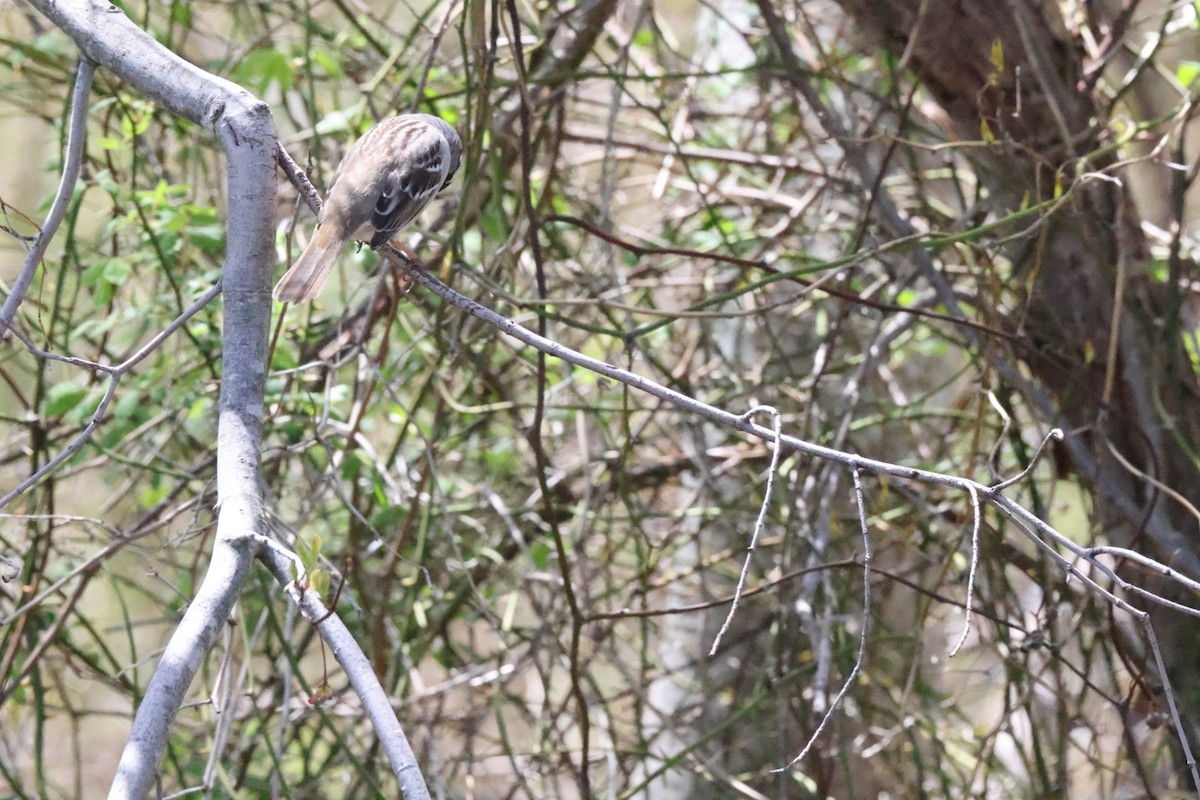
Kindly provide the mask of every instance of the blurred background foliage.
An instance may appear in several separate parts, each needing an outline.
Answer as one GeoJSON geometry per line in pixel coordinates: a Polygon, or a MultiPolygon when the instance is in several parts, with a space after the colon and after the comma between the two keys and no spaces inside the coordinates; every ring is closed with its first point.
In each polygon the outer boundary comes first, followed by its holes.
{"type": "MultiPolygon", "coordinates": [[[[1127,622],[1069,582],[1053,562],[993,512],[984,513],[974,618],[960,655],[946,658],[962,631],[969,563],[970,499],[937,487],[866,478],[870,538],[874,549],[873,604],[862,608],[862,546],[849,476],[841,467],[785,455],[762,539],[752,554],[747,596],[717,654],[708,656],[760,511],[771,450],[640,393],[535,353],[418,288],[405,297],[371,252],[345,253],[325,294],[279,316],[268,387],[265,489],[280,538],[318,539],[335,584],[344,576],[340,607],[393,698],[435,797],[1144,797],[1181,785],[1127,622]],[[854,666],[865,611],[872,622],[862,671],[806,759],[790,767],[854,666]]],[[[1025,211],[990,205],[992,194],[972,157],[1004,131],[956,135],[937,101],[841,4],[808,0],[779,6],[812,85],[879,171],[872,186],[847,161],[844,150],[780,75],[790,68],[753,3],[219,3],[182,1],[119,5],[167,48],[250,89],[271,104],[281,141],[324,189],[347,143],[395,112],[439,113],[462,133],[465,166],[408,234],[429,269],[458,290],[559,342],[736,413],[767,402],[781,411],[785,432],[870,456],[989,481],[1019,472],[1051,425],[1060,423],[997,372],[992,358],[1018,350],[1028,285],[1004,248],[1055,211],[1030,187],[1025,211]],[[927,251],[975,327],[952,323],[944,301],[913,267],[914,249],[927,251]],[[894,201],[915,234],[907,239],[880,224],[874,205],[882,193],[894,201]]],[[[122,378],[103,424],[74,457],[11,503],[0,518],[0,554],[21,561],[20,579],[0,586],[0,793],[15,797],[92,797],[106,783],[157,653],[202,575],[213,531],[216,390],[221,377],[220,306],[218,300],[122,378]]],[[[19,327],[43,350],[81,361],[64,362],[6,343],[0,356],[0,488],[8,490],[78,438],[108,386],[85,362],[120,363],[219,280],[224,247],[224,168],[208,134],[157,109],[101,69],[92,92],[86,162],[66,223],[18,319],[19,327]]],[[[334,667],[327,701],[305,701],[324,679],[323,660],[312,626],[299,619],[265,571],[194,686],[165,760],[162,785],[168,794],[195,786],[214,797],[374,797],[396,795],[361,709],[334,667]]],[[[31,9],[0,7],[1,279],[10,281],[56,183],[76,50],[31,9]]],[[[1167,45],[1147,56],[1175,89],[1156,104],[1100,82],[1120,123],[1184,139],[1188,60],[1169,48],[1195,46],[1192,4],[1142,6],[1127,30],[1165,31],[1167,45]]],[[[1062,456],[1043,461],[1011,492],[1078,542],[1105,541],[1093,488],[1062,456]]],[[[314,219],[281,176],[277,240],[279,271],[298,254],[314,219]]],[[[1104,32],[1079,6],[1063,4],[1072,39],[1083,51],[1104,32]]],[[[1105,147],[1145,157],[1150,173],[1122,173],[1153,186],[1154,154],[1115,136],[1105,147]]],[[[1167,283],[1165,243],[1139,264],[1167,283]]],[[[1146,210],[1147,223],[1170,227],[1169,207],[1146,210]]],[[[1081,343],[1100,362],[1103,344],[1081,343]]]]}

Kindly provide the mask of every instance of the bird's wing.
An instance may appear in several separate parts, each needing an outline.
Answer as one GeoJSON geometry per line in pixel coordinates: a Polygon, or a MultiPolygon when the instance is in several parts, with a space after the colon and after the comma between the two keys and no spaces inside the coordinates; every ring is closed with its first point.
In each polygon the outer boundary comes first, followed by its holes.
{"type": "Polygon", "coordinates": [[[409,145],[411,149],[406,158],[398,159],[397,167],[386,175],[372,214],[371,224],[377,231],[370,241],[370,247],[377,247],[391,239],[394,234],[412,221],[443,186],[451,159],[449,145],[440,133],[432,129],[412,139],[409,145]]]}

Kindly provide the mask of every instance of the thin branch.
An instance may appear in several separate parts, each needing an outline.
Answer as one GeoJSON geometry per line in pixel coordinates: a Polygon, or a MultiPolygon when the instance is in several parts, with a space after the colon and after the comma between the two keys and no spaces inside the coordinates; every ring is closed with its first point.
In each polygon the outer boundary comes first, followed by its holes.
{"type": "Polygon", "coordinates": [[[1122,466],[1139,479],[1151,484],[1155,489],[1172,498],[1191,515],[1193,519],[1200,523],[1200,510],[1186,497],[1178,491],[1140,469],[1130,462],[1111,441],[1106,439],[1105,443],[1110,453],[1122,466]]]}
{"type": "MultiPolygon", "coordinates": [[[[810,443],[755,424],[743,417],[702,402],[643,377],[580,353],[536,334],[471,299],[457,293],[420,268],[411,271],[416,280],[450,303],[516,339],[564,361],[600,374],[671,403],[684,410],[769,442],[778,441],[781,448],[844,464],[856,471],[868,471],[908,480],[952,487],[978,496],[997,508],[1064,570],[1068,577],[1078,579],[1086,587],[1116,607],[1133,615],[1143,629],[1149,630],[1149,618],[1145,613],[1103,586],[1064,557],[1056,548],[1061,548],[1098,568],[1123,591],[1136,594],[1165,607],[1200,616],[1200,609],[1190,608],[1119,579],[1112,570],[1088,556],[1088,549],[1072,540],[1017,502],[993,489],[970,479],[876,460],[810,443]]],[[[1159,562],[1146,559],[1165,575],[1175,572],[1159,562]]],[[[1166,691],[1171,691],[1164,672],[1162,679],[1166,691]]]]}
{"type": "Polygon", "coordinates": [[[10,327],[9,332],[18,338],[35,357],[62,361],[87,367],[108,374],[110,378],[104,394],[87,424],[72,442],[50,459],[37,470],[0,498],[0,510],[52,473],[63,463],[82,449],[106,418],[108,408],[124,375],[158,348],[164,341],[217,296],[222,289],[219,281],[181,314],[122,363],[115,366],[110,366],[52,354],[39,348],[19,330],[10,327]]]}
{"type": "MultiPolygon", "coordinates": [[[[808,289],[818,289],[828,295],[863,307],[889,313],[909,314],[975,331],[993,338],[1019,343],[1020,336],[966,318],[957,314],[953,315],[880,301],[830,285],[828,281],[805,278],[797,271],[784,271],[763,259],[744,258],[717,251],[703,251],[687,248],[643,245],[623,239],[579,217],[561,214],[549,214],[544,217],[544,221],[571,225],[621,249],[641,257],[672,256],[718,263],[761,272],[767,276],[753,284],[758,288],[774,282],[786,280],[808,289]]],[[[829,274],[836,274],[836,269],[895,248],[899,242],[891,241],[876,249],[865,248],[849,256],[828,262],[829,274]]],[[[699,305],[705,307],[723,302],[725,298],[709,298],[699,305]]],[[[535,305],[534,301],[514,299],[510,301],[520,305],[535,305]]],[[[921,239],[913,231],[911,240],[904,244],[921,239]]],[[[744,294],[747,287],[743,287],[737,294],[744,294]]],[[[676,316],[685,316],[686,312],[677,312],[676,316]]]]}
{"type": "Polygon", "coordinates": [[[0,343],[6,339],[16,313],[59,226],[66,215],[80,173],[86,133],[89,94],[96,65],[85,56],[80,56],[72,98],[65,156],[60,184],[46,220],[27,255],[24,263],[0,312],[0,343]]]}
{"type": "Polygon", "coordinates": [[[968,489],[971,500],[973,524],[972,529],[970,559],[965,605],[964,624],[962,633],[959,640],[948,653],[949,657],[954,657],[961,649],[969,633],[971,625],[975,578],[979,561],[979,538],[981,526],[981,513],[978,493],[974,486],[968,485],[968,489]]]}
{"type": "Polygon", "coordinates": [[[300,592],[293,578],[293,568],[303,575],[303,567],[296,556],[271,540],[263,538],[260,559],[270,569],[278,582],[283,585],[308,620],[317,622],[321,636],[342,667],[363,704],[372,723],[373,731],[386,754],[392,771],[399,783],[404,800],[430,800],[430,795],[425,783],[416,757],[391,705],[391,701],[358,643],[333,609],[326,609],[313,590],[300,592]]]}
{"type": "Polygon", "coordinates": [[[1179,583],[1186,589],[1193,593],[1200,594],[1200,581],[1196,581],[1165,565],[1136,551],[1126,548],[1111,546],[1096,546],[1088,548],[1085,552],[1087,558],[1091,559],[1098,555],[1111,555],[1120,558],[1133,561],[1160,576],[1179,583]]]}
{"type": "Polygon", "coordinates": [[[785,766],[771,771],[777,773],[787,770],[802,760],[812,748],[855,681],[865,662],[866,648],[870,630],[871,610],[870,604],[871,592],[871,564],[872,556],[866,512],[866,506],[861,479],[861,472],[856,466],[851,468],[863,547],[863,611],[858,650],[852,669],[817,726],[800,752],[785,766]]]}
{"type": "Polygon", "coordinates": [[[64,625],[72,619],[72,611],[90,584],[86,581],[81,581],[74,590],[55,610],[53,623],[46,627],[39,641],[31,650],[24,654],[24,660],[20,669],[8,675],[5,681],[0,686],[0,705],[4,704],[12,692],[22,685],[31,672],[39,667],[42,657],[50,646],[57,642],[64,625]]]}
{"type": "Polygon", "coordinates": [[[781,413],[772,406],[759,405],[750,409],[743,417],[748,419],[761,412],[769,414],[772,418],[774,437],[772,443],[772,458],[767,472],[766,485],[738,581],[734,593],[732,602],[726,618],[715,637],[708,656],[715,656],[722,640],[732,622],[744,589],[752,557],[765,525],[766,515],[770,507],[780,456],[781,413]]]}
{"type": "Polygon", "coordinates": [[[1039,461],[1048,444],[1052,441],[1058,442],[1063,440],[1064,436],[1063,431],[1058,428],[1052,428],[1043,439],[1027,465],[1016,475],[992,485],[990,488],[992,492],[999,492],[1025,479],[1031,472],[1039,461]]]}
{"type": "MultiPolygon", "coordinates": [[[[193,679],[233,609],[257,550],[256,530],[264,524],[259,471],[266,370],[267,334],[271,308],[269,280],[272,265],[275,198],[275,131],[268,107],[242,87],[213,75],[169,51],[110,3],[94,0],[66,3],[31,0],[31,4],[75,42],[84,60],[100,65],[170,112],[203,127],[217,138],[227,158],[226,195],[229,199],[225,260],[221,282],[224,290],[223,355],[217,441],[217,479],[219,510],[216,540],[207,573],[185,615],[167,645],[139,705],[109,793],[110,798],[143,798],[155,787],[158,763],[166,747],[170,730],[193,679]]],[[[112,381],[103,404],[106,408],[116,384],[112,381]]],[[[101,420],[97,414],[87,429],[88,435],[101,420]]]]}
{"type": "Polygon", "coordinates": [[[1167,704],[1169,712],[1183,756],[1183,760],[1191,775],[1193,787],[1200,793],[1200,774],[1175,698],[1175,693],[1170,687],[1167,675],[1167,668],[1155,633],[1147,613],[1140,620],[1153,656],[1167,704]]]}
{"type": "MultiPolygon", "coordinates": [[[[1097,584],[1064,559],[1051,545],[1061,547],[1081,559],[1089,561],[1086,548],[1048,524],[1027,508],[988,486],[967,478],[874,459],[808,442],[786,434],[780,434],[778,440],[784,453],[796,452],[870,472],[918,482],[944,486],[967,492],[973,488],[982,499],[1001,510],[1007,517],[1019,523],[1028,537],[1053,556],[1069,575],[1079,578],[1123,610],[1139,613],[1137,609],[1097,584]]],[[[544,338],[472,299],[458,293],[418,266],[411,271],[417,281],[446,301],[514,338],[551,356],[607,377],[717,423],[768,442],[775,442],[774,430],[753,423],[744,417],[703,402],[644,377],[583,354],[554,341],[544,338]]],[[[1154,595],[1155,602],[1167,605],[1165,598],[1154,595]]]]}
{"type": "Polygon", "coordinates": [[[320,195],[307,176],[290,155],[282,143],[277,142],[276,157],[277,163],[293,185],[300,193],[310,209],[319,214],[322,204],[320,195]]]}
{"type": "MultiPolygon", "coordinates": [[[[176,500],[188,483],[181,480],[156,507],[148,510],[139,522],[134,524],[126,534],[114,537],[112,541],[56,580],[36,595],[4,617],[0,617],[0,627],[9,625],[43,603],[48,597],[61,591],[67,584],[83,575],[95,573],[97,567],[115,553],[172,522],[175,515],[160,518],[161,511],[176,500]]],[[[37,515],[15,515],[3,514],[0,518],[36,519],[37,515]]],[[[190,504],[198,503],[198,499],[179,506],[180,512],[190,504]]],[[[207,465],[211,462],[206,458],[203,463],[207,465]]]]}

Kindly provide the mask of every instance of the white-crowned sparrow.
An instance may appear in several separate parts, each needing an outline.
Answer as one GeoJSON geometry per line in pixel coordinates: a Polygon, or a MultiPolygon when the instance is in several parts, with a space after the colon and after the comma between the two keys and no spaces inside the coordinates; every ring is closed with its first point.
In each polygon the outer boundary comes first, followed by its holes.
{"type": "Polygon", "coordinates": [[[460,164],[462,142],[453,128],[440,118],[425,114],[407,114],[385,119],[370,130],[351,147],[337,168],[314,232],[306,248],[273,289],[273,296],[284,303],[309,301],[321,291],[340,251],[350,239],[367,242],[372,249],[380,246],[411,222],[438,192],[450,183],[460,164]]]}

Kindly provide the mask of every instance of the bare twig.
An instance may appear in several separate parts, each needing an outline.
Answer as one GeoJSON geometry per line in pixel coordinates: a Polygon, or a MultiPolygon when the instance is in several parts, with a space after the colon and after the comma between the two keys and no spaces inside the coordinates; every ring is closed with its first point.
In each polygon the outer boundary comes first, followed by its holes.
{"type": "Polygon", "coordinates": [[[314,213],[319,213],[322,205],[320,194],[309,180],[304,172],[292,158],[282,144],[277,142],[276,159],[278,164],[295,188],[300,192],[306,203],[314,213]]]}
{"type": "MultiPolygon", "coordinates": [[[[1085,561],[1087,549],[1048,524],[1027,508],[988,486],[967,478],[874,459],[808,442],[786,434],[780,434],[778,440],[784,452],[797,452],[867,471],[902,479],[944,486],[967,492],[973,487],[981,499],[998,508],[1008,517],[1021,525],[1024,532],[1036,543],[1053,556],[1068,574],[1083,581],[1124,610],[1135,612],[1139,610],[1100,586],[1065,560],[1052,546],[1060,547],[1085,561]]],[[[417,281],[445,300],[512,337],[549,355],[617,381],[717,423],[769,442],[775,441],[774,430],[753,423],[744,417],[700,401],[645,377],[588,356],[537,334],[450,288],[419,267],[412,271],[417,281]]],[[[1165,598],[1153,594],[1156,603],[1169,605],[1165,598]]]]}
{"type": "Polygon", "coordinates": [[[872,555],[866,513],[866,504],[861,479],[861,471],[855,467],[851,467],[863,547],[863,610],[858,650],[853,667],[819,723],[800,752],[785,766],[772,770],[772,772],[783,772],[803,760],[830,721],[832,716],[855,681],[865,661],[867,643],[870,630],[871,609],[870,605],[872,572],[870,566],[872,555]]]}
{"type": "Polygon", "coordinates": [[[949,657],[957,655],[967,638],[971,625],[974,585],[979,558],[979,537],[981,526],[981,513],[978,493],[974,486],[968,485],[968,491],[971,499],[973,520],[971,540],[970,557],[966,595],[963,631],[958,641],[948,653],[949,657]]]}
{"type": "MultiPolygon", "coordinates": [[[[1091,591],[1132,616],[1144,630],[1149,630],[1149,616],[1078,568],[1058,551],[1057,547],[1098,568],[1123,591],[1136,594],[1165,607],[1200,615],[1200,609],[1185,607],[1160,595],[1130,584],[1118,578],[1112,570],[1088,556],[1088,549],[1061,533],[1028,509],[994,489],[970,479],[872,459],[807,442],[755,424],[741,416],[702,402],[649,379],[578,352],[538,335],[449,288],[420,268],[414,268],[412,273],[419,282],[447,301],[520,341],[550,355],[618,381],[718,423],[769,442],[778,441],[781,448],[844,464],[852,469],[955,488],[976,495],[998,509],[1061,567],[1068,576],[1079,581],[1091,591]]],[[[1174,570],[1148,558],[1163,575],[1170,575],[1174,570]]],[[[1190,759],[1188,743],[1181,740],[1180,745],[1190,759]]],[[[1161,677],[1166,691],[1170,691],[1165,672],[1161,677]]]]}
{"type": "Polygon", "coordinates": [[[739,599],[744,589],[752,557],[765,524],[766,515],[770,507],[780,456],[781,413],[772,406],[757,405],[743,415],[746,420],[761,412],[769,414],[772,420],[774,435],[772,443],[772,457],[767,473],[764,494],[755,523],[729,611],[710,648],[709,655],[713,656],[717,653],[719,646],[733,619],[739,604],[739,599]]]}
{"type": "Polygon", "coordinates": [[[272,572],[278,582],[285,587],[306,618],[317,623],[322,637],[344,670],[367,712],[380,745],[387,755],[391,768],[399,783],[404,800],[429,800],[430,796],[415,755],[400,725],[387,694],[383,689],[371,665],[352,634],[332,609],[326,609],[314,591],[300,592],[292,578],[292,569],[304,570],[296,556],[265,537],[261,542],[261,559],[272,572]]]}
{"type": "Polygon", "coordinates": [[[1043,439],[1027,465],[1016,475],[994,484],[990,487],[992,492],[999,492],[1023,480],[1029,475],[1041,458],[1048,444],[1052,441],[1058,442],[1063,440],[1064,435],[1062,430],[1058,428],[1052,428],[1043,439]]]}
{"type": "Polygon", "coordinates": [[[19,330],[10,327],[9,331],[23,343],[31,354],[39,358],[57,360],[109,374],[109,381],[104,394],[88,422],[73,441],[15,487],[0,498],[0,510],[55,471],[60,465],[82,449],[106,418],[108,408],[124,375],[153,352],[169,337],[217,296],[222,290],[219,281],[168,325],[121,364],[113,366],[53,354],[39,348],[19,330]]]}
{"type": "Polygon", "coordinates": [[[95,66],[86,56],[81,56],[77,69],[75,86],[72,97],[66,150],[60,184],[46,220],[28,253],[8,296],[0,310],[0,341],[6,340],[16,313],[52,240],[68,209],[81,168],[86,133],[88,102],[95,66]]]}
{"type": "MultiPolygon", "coordinates": [[[[266,105],[240,87],[210,74],[170,52],[109,3],[93,0],[68,4],[31,0],[32,4],[75,42],[84,60],[106,68],[170,112],[194,122],[215,135],[227,154],[227,195],[229,202],[226,260],[221,279],[225,298],[217,460],[217,480],[220,508],[215,545],[205,578],[165,649],[139,705],[109,795],[113,798],[144,798],[155,785],[156,768],[189,685],[232,611],[259,545],[253,535],[263,523],[259,468],[268,326],[270,315],[269,277],[273,251],[275,130],[266,105]]],[[[88,436],[101,419],[99,411],[85,431],[88,436]]],[[[103,406],[111,399],[116,383],[111,381],[103,406]]]]}

